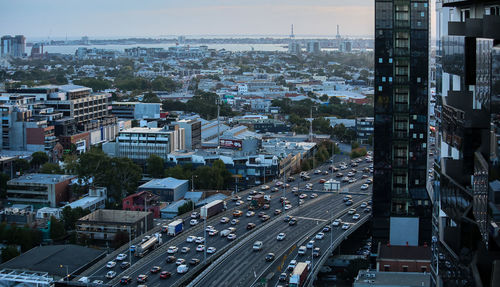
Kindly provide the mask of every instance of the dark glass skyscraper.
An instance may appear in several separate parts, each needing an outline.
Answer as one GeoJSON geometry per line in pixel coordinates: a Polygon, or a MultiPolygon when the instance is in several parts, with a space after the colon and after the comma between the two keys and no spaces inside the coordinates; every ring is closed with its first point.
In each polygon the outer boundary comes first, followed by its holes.
{"type": "Polygon", "coordinates": [[[500,1],[475,0],[477,1],[443,0],[438,7],[438,27],[440,64],[437,73],[440,79],[437,83],[437,95],[440,99],[436,114],[439,125],[436,133],[437,151],[435,159],[435,176],[434,191],[438,196],[440,209],[436,207],[434,216],[435,236],[435,245],[432,271],[436,283],[442,286],[500,286],[500,167],[499,163],[500,123],[500,1]]]}
{"type": "Polygon", "coordinates": [[[428,99],[429,84],[428,79],[429,31],[429,0],[375,0],[375,93],[374,106],[375,112],[374,133],[374,158],[373,215],[372,232],[375,252],[378,243],[397,245],[423,245],[431,240],[431,202],[426,188],[427,170],[428,99]]]}

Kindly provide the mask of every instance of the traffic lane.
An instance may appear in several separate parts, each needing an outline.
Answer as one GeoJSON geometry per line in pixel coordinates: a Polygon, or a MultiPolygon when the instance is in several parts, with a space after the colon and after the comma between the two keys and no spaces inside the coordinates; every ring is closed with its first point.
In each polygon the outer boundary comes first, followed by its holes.
{"type": "MultiPolygon", "coordinates": [[[[290,263],[291,260],[295,260],[298,262],[312,261],[312,268],[317,268],[315,261],[320,259],[324,252],[326,252],[332,241],[339,237],[343,236],[346,230],[341,229],[342,224],[337,227],[333,227],[330,225],[332,228],[330,232],[324,232],[325,235],[323,239],[319,240],[315,238],[319,232],[311,236],[305,241],[304,246],[311,240],[315,240],[314,247],[319,247],[321,252],[319,257],[312,258],[312,249],[307,249],[306,254],[302,255],[298,255],[298,247],[294,249],[284,262],[282,272],[287,273],[287,278],[289,278],[291,273],[290,271],[286,270],[286,268],[290,263]]],[[[356,212],[360,214],[360,220],[354,220],[351,215],[347,214],[347,213],[338,218],[341,219],[342,223],[347,223],[351,224],[351,226],[357,223],[366,216],[369,216],[369,214],[363,212],[363,208],[357,207],[356,212]]],[[[280,274],[278,270],[275,271],[275,276],[268,282],[268,286],[277,286],[279,283],[278,279],[280,274]]],[[[263,274],[267,274],[267,272],[263,274]]]]}
{"type": "MultiPolygon", "coordinates": [[[[301,238],[310,229],[312,224],[318,224],[320,220],[326,220],[328,216],[327,210],[345,208],[345,205],[339,195],[330,195],[333,199],[333,203],[325,204],[325,201],[320,202],[319,207],[311,206],[303,209],[293,216],[298,217],[298,222],[296,226],[290,226],[285,222],[273,222],[272,231],[266,233],[264,238],[256,238],[255,240],[265,241],[263,250],[257,253],[252,251],[254,240],[250,241],[244,245],[225,260],[226,264],[222,264],[216,268],[220,271],[213,272],[203,279],[203,281],[199,282],[198,286],[244,286],[248,285],[248,281],[255,279],[253,272],[255,266],[265,264],[264,259],[265,254],[277,251],[271,246],[276,246],[276,236],[279,232],[283,232],[287,233],[287,239],[283,241],[283,245],[289,244],[301,238]]],[[[355,200],[359,200],[366,197],[356,196],[355,200]]]]}

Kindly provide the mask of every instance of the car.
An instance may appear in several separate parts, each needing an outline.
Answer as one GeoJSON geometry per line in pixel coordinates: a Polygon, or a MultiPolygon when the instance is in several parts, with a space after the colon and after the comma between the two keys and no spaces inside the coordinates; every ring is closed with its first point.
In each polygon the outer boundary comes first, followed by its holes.
{"type": "Polygon", "coordinates": [[[116,258],[117,261],[122,261],[126,259],[127,257],[127,255],[125,254],[118,254],[116,258]]]}
{"type": "Polygon", "coordinates": [[[237,201],[241,199],[241,197],[237,195],[234,195],[232,198],[233,201],[237,201]]]}
{"type": "Polygon", "coordinates": [[[196,238],[196,236],[190,235],[192,236],[188,236],[186,240],[186,242],[190,243],[194,242],[194,241],[196,238]]]}
{"type": "Polygon", "coordinates": [[[329,226],[325,226],[322,231],[323,232],[330,232],[331,231],[331,227],[329,226]]]}
{"type": "Polygon", "coordinates": [[[263,211],[262,211],[258,213],[258,216],[259,218],[267,214],[263,211]]]}
{"type": "Polygon", "coordinates": [[[214,229],[209,231],[209,236],[214,236],[218,234],[218,231],[214,229]]]}
{"type": "Polygon", "coordinates": [[[351,200],[349,200],[345,202],[346,207],[347,206],[349,206],[353,205],[353,201],[351,200]]]}
{"type": "Polygon", "coordinates": [[[274,215],[278,215],[282,213],[282,210],[280,209],[275,209],[274,211],[274,215]]]}
{"type": "Polygon", "coordinates": [[[135,252],[136,248],[136,246],[135,245],[131,245],[130,248],[130,252],[133,253],[135,252]]]}
{"type": "Polygon", "coordinates": [[[346,230],[350,228],[350,224],[346,223],[345,223],[342,225],[342,229],[345,230],[346,230]]]}
{"type": "Polygon", "coordinates": [[[205,242],[205,238],[203,237],[197,237],[195,241],[195,243],[204,243],[205,242]]]}
{"type": "Polygon", "coordinates": [[[302,181],[306,181],[310,180],[310,176],[307,175],[302,178],[304,180],[302,181]]]}
{"type": "Polygon", "coordinates": [[[320,255],[320,249],[321,248],[317,247],[313,249],[313,254],[312,252],[313,257],[319,257],[320,255]]]}
{"type": "Polygon", "coordinates": [[[342,180],[342,182],[349,182],[349,178],[347,177],[343,177],[342,180]]]}
{"type": "Polygon", "coordinates": [[[291,226],[296,225],[297,221],[297,219],[295,218],[293,218],[287,223],[291,226]]]}
{"type": "Polygon", "coordinates": [[[332,226],[336,227],[341,226],[339,225],[343,222],[339,219],[337,219],[333,221],[332,226]]]}
{"type": "Polygon", "coordinates": [[[354,214],[352,218],[354,219],[352,220],[359,220],[360,218],[360,214],[354,214]]]}
{"type": "Polygon", "coordinates": [[[367,203],[366,202],[362,202],[360,206],[362,208],[366,208],[367,207],[367,203]]]}
{"type": "Polygon", "coordinates": [[[314,240],[310,240],[306,245],[307,249],[312,249],[314,246],[315,242],[314,240]]]}
{"type": "Polygon", "coordinates": [[[293,217],[289,215],[288,215],[284,217],[284,222],[289,222],[293,217]]]}
{"type": "Polygon", "coordinates": [[[246,228],[247,230],[251,230],[251,229],[255,228],[256,225],[253,223],[248,223],[246,228]]]}
{"type": "Polygon", "coordinates": [[[300,194],[299,197],[301,199],[307,198],[307,195],[305,194],[300,194]]]}
{"type": "Polygon", "coordinates": [[[370,208],[369,206],[365,208],[364,211],[366,213],[372,212],[371,211],[371,206],[370,208]]]}
{"type": "Polygon", "coordinates": [[[123,276],[120,280],[120,284],[122,285],[126,285],[131,283],[132,281],[132,277],[130,276],[123,276]]]}
{"type": "Polygon", "coordinates": [[[350,178],[352,179],[348,179],[350,180],[347,182],[352,183],[353,183],[357,181],[358,180],[354,178],[350,178]]]}
{"type": "Polygon", "coordinates": [[[176,261],[176,257],[174,256],[167,256],[166,261],[168,263],[172,263],[176,261]]]}
{"type": "Polygon", "coordinates": [[[369,186],[366,184],[362,184],[364,185],[361,185],[360,189],[363,190],[367,190],[369,186]]]}
{"type": "Polygon", "coordinates": [[[256,215],[255,214],[255,212],[251,211],[247,211],[246,216],[249,217],[256,215]]]}
{"type": "Polygon", "coordinates": [[[271,190],[271,192],[278,192],[279,190],[279,188],[277,187],[273,187],[271,190]]]}
{"type": "Polygon", "coordinates": [[[160,278],[162,279],[166,279],[171,277],[172,274],[170,272],[166,271],[162,271],[160,274],[160,278]]]}
{"type": "Polygon", "coordinates": [[[327,175],[330,173],[326,170],[322,172],[323,175],[327,175]]]}
{"type": "Polygon", "coordinates": [[[356,209],[352,209],[354,208],[350,209],[349,208],[348,214],[351,215],[355,214],[356,213],[356,209]]]}
{"type": "Polygon", "coordinates": [[[162,268],[159,266],[153,266],[150,271],[150,273],[155,274],[161,271],[162,268]]]}
{"type": "Polygon", "coordinates": [[[365,184],[369,184],[368,185],[373,183],[373,180],[370,178],[368,178],[365,183],[365,184]]]}
{"type": "Polygon", "coordinates": [[[182,253],[188,253],[190,250],[190,248],[188,247],[182,247],[181,252],[182,253]]]}
{"type": "Polygon", "coordinates": [[[297,264],[297,262],[294,258],[294,260],[291,260],[287,268],[288,271],[293,271],[293,270],[297,264]]]}
{"type": "Polygon", "coordinates": [[[313,192],[310,196],[311,199],[313,199],[319,196],[317,195],[319,194],[314,193],[313,192]]]}
{"type": "Polygon", "coordinates": [[[253,196],[252,195],[248,195],[246,199],[247,201],[251,201],[253,198],[253,196]]]}
{"type": "Polygon", "coordinates": [[[256,195],[258,192],[255,190],[251,190],[250,193],[250,195],[256,195]]]}
{"type": "Polygon", "coordinates": [[[187,265],[183,264],[182,264],[178,266],[176,271],[177,271],[178,274],[183,274],[187,272],[188,272],[189,268],[187,265]]]}
{"type": "MultiPolygon", "coordinates": [[[[205,230],[206,232],[210,232],[210,231],[215,229],[215,227],[210,225],[209,225],[207,226],[206,226],[205,230]]],[[[196,238],[196,236],[194,236],[194,241],[196,238]]]]}
{"type": "Polygon", "coordinates": [[[139,283],[143,283],[147,281],[148,277],[148,276],[144,274],[140,274],[139,276],[138,274],[137,281],[139,283]]]}
{"type": "Polygon", "coordinates": [[[280,282],[286,282],[288,277],[287,273],[284,272],[280,274],[278,279],[279,279],[280,282]]]}
{"type": "Polygon", "coordinates": [[[184,264],[185,263],[185,259],[181,258],[178,258],[175,263],[177,264],[175,265],[179,265],[177,266],[184,264]]]}
{"type": "Polygon", "coordinates": [[[216,252],[216,248],[214,247],[208,247],[206,252],[209,254],[212,254],[216,252]]]}
{"type": "Polygon", "coordinates": [[[286,204],[284,207],[285,210],[288,210],[292,208],[292,205],[290,204],[286,204]]]}
{"type": "Polygon", "coordinates": [[[339,172],[336,174],[336,177],[340,178],[343,177],[343,173],[339,172]]]}
{"type": "Polygon", "coordinates": [[[322,232],[318,233],[315,237],[316,239],[320,240],[324,238],[325,234],[322,232]]]}
{"type": "Polygon", "coordinates": [[[109,261],[108,263],[107,261],[106,268],[114,268],[116,266],[116,262],[114,261],[109,261]]]}
{"type": "Polygon", "coordinates": [[[321,184],[323,184],[327,181],[324,179],[320,179],[319,182],[321,184]]]}
{"type": "Polygon", "coordinates": [[[197,252],[201,252],[205,250],[205,245],[201,244],[197,246],[196,249],[197,252]]]}
{"type": "Polygon", "coordinates": [[[265,261],[269,262],[274,260],[275,256],[275,254],[273,253],[268,253],[267,255],[266,253],[265,260],[265,261]]]}
{"type": "Polygon", "coordinates": [[[227,238],[228,240],[232,240],[236,239],[236,234],[232,233],[228,235],[227,238]]]}
{"type": "Polygon", "coordinates": [[[223,217],[220,219],[220,223],[224,224],[229,222],[231,220],[227,217],[223,217]]]}
{"type": "Polygon", "coordinates": [[[259,251],[261,250],[263,246],[263,242],[261,241],[256,241],[255,243],[254,241],[253,248],[252,246],[253,251],[259,251]]]}
{"type": "Polygon", "coordinates": [[[106,278],[110,279],[114,279],[112,278],[116,277],[117,273],[114,271],[108,271],[106,274],[106,278]]]}
{"type": "Polygon", "coordinates": [[[199,264],[200,260],[201,259],[193,258],[189,261],[189,264],[194,266],[198,264],[199,264]]]}
{"type": "Polygon", "coordinates": [[[351,171],[352,172],[348,172],[347,177],[352,177],[356,175],[351,171]]]}
{"type": "Polygon", "coordinates": [[[343,197],[343,201],[346,202],[350,200],[352,200],[352,196],[351,195],[347,195],[343,197]]]}
{"type": "Polygon", "coordinates": [[[102,280],[97,280],[99,279],[95,280],[92,282],[92,284],[97,285],[105,284],[104,283],[104,281],[102,280]]]}
{"type": "Polygon", "coordinates": [[[294,177],[288,177],[287,180],[288,182],[292,182],[296,180],[295,179],[294,177]]]}
{"type": "Polygon", "coordinates": [[[292,192],[297,192],[298,191],[298,187],[292,187],[292,192]]]}
{"type": "Polygon", "coordinates": [[[191,219],[190,221],[190,225],[193,226],[197,225],[199,223],[197,219],[191,219]]]}
{"type": "Polygon", "coordinates": [[[264,222],[270,219],[270,216],[269,215],[265,215],[261,217],[261,221],[264,222]]]}
{"type": "Polygon", "coordinates": [[[280,241],[284,240],[286,236],[286,234],[282,232],[283,233],[279,233],[277,236],[277,240],[280,241]]]}
{"type": "Polygon", "coordinates": [[[169,246],[168,250],[167,251],[168,254],[173,254],[177,252],[178,250],[179,249],[175,246],[169,246]]]}
{"type": "Polygon", "coordinates": [[[131,263],[127,261],[123,261],[120,265],[121,270],[122,269],[126,269],[130,267],[131,263]]]}
{"type": "Polygon", "coordinates": [[[200,214],[199,213],[195,211],[196,212],[192,212],[190,216],[192,219],[196,219],[200,217],[200,214]]]}
{"type": "Polygon", "coordinates": [[[233,211],[233,216],[235,217],[239,217],[243,215],[243,212],[240,210],[237,210],[233,211]]]}
{"type": "Polygon", "coordinates": [[[270,186],[268,185],[263,185],[262,187],[261,185],[261,190],[269,190],[270,188],[270,186]]]}
{"type": "Polygon", "coordinates": [[[241,200],[238,200],[235,204],[237,205],[235,206],[240,206],[244,204],[245,203],[241,200]]]}

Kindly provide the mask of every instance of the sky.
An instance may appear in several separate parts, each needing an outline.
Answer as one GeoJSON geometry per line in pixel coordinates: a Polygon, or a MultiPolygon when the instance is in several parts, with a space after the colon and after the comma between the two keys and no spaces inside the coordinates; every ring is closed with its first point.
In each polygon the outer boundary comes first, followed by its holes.
{"type": "Polygon", "coordinates": [[[23,34],[29,39],[73,39],[86,36],[90,38],[153,37],[182,35],[187,36],[220,35],[289,35],[291,23],[293,24],[296,36],[315,35],[332,36],[336,34],[336,24],[340,25],[340,34],[348,36],[372,36],[374,31],[374,0],[0,0],[0,35],[23,34]]]}

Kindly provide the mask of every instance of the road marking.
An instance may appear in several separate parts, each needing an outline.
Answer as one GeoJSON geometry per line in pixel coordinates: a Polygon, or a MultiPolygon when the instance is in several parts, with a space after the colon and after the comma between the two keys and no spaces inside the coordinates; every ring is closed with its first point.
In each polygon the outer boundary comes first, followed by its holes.
{"type": "Polygon", "coordinates": [[[303,217],[297,217],[295,218],[302,219],[317,221],[320,221],[325,222],[330,220],[328,220],[315,218],[303,217]]]}

